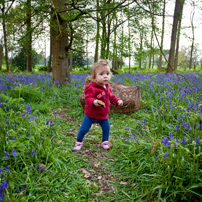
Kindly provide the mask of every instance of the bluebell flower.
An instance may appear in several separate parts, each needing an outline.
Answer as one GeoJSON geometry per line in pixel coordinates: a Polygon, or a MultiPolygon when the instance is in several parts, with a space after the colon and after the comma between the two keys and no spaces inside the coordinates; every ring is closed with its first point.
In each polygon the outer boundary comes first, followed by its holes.
{"type": "Polygon", "coordinates": [[[158,155],[156,153],[156,157],[155,161],[159,160],[158,159],[158,155]]]}
{"type": "Polygon", "coordinates": [[[169,132],[169,136],[171,140],[172,139],[174,138],[172,132],[169,132]]]}
{"type": "Polygon", "coordinates": [[[10,169],[5,168],[4,169],[8,174],[9,170],[10,169]]]}
{"type": "Polygon", "coordinates": [[[176,128],[176,132],[177,130],[179,125],[178,124],[177,122],[176,126],[175,130],[176,128]]]}
{"type": "Polygon", "coordinates": [[[124,129],[129,131],[131,129],[128,128],[126,128],[124,129]]]}
{"type": "Polygon", "coordinates": [[[161,143],[165,144],[164,145],[164,146],[168,146],[169,147],[170,146],[169,139],[165,138],[163,138],[161,143]]]}
{"type": "Polygon", "coordinates": [[[9,157],[9,152],[4,151],[4,154],[9,157]]]}
{"type": "Polygon", "coordinates": [[[146,119],[144,118],[142,118],[144,126],[146,123],[146,119]]]}
{"type": "Polygon", "coordinates": [[[199,124],[199,128],[202,124],[202,119],[200,119],[199,124]]]}
{"type": "Polygon", "coordinates": [[[168,155],[168,153],[166,151],[163,157],[165,158],[169,158],[168,155]]]}
{"type": "Polygon", "coordinates": [[[31,114],[31,106],[30,108],[27,104],[26,107],[26,109],[28,114],[31,114]]]}
{"type": "Polygon", "coordinates": [[[177,120],[180,120],[182,118],[179,116],[178,115],[177,120]]]}
{"type": "Polygon", "coordinates": [[[200,138],[198,137],[196,137],[196,142],[197,144],[200,140],[200,138]]]}
{"type": "Polygon", "coordinates": [[[18,187],[17,185],[15,193],[18,193],[18,187]]]}
{"type": "Polygon", "coordinates": [[[7,156],[5,157],[2,158],[4,159],[8,159],[10,157],[7,156]]]}
{"type": "Polygon", "coordinates": [[[186,139],[184,137],[183,140],[181,143],[183,146],[186,142],[186,139]]]}
{"type": "Polygon", "coordinates": [[[27,113],[28,112],[26,112],[22,114],[22,117],[25,117],[27,113]]]}
{"type": "Polygon", "coordinates": [[[8,189],[8,182],[6,181],[4,182],[0,185],[1,190],[2,189],[8,189]]]}
{"type": "Polygon", "coordinates": [[[0,201],[3,201],[4,197],[4,194],[0,192],[0,201]]]}
{"type": "Polygon", "coordinates": [[[51,139],[51,146],[53,143],[54,137],[52,138],[51,139]]]}
{"type": "Polygon", "coordinates": [[[161,134],[158,136],[161,137],[163,135],[161,134]]]}
{"type": "Polygon", "coordinates": [[[191,126],[190,127],[188,123],[183,123],[185,124],[180,125],[183,126],[187,129],[191,130],[192,129],[191,126]]]}
{"type": "Polygon", "coordinates": [[[38,169],[42,171],[46,169],[42,166],[38,169]]]}
{"type": "Polygon", "coordinates": [[[36,155],[36,152],[34,150],[32,153],[32,156],[36,155]]]}
{"type": "Polygon", "coordinates": [[[11,153],[15,158],[17,155],[17,154],[16,150],[12,150],[14,151],[11,151],[11,153]]]}
{"type": "Polygon", "coordinates": [[[29,119],[34,121],[35,120],[35,116],[33,115],[32,114],[29,118],[29,119]]]}

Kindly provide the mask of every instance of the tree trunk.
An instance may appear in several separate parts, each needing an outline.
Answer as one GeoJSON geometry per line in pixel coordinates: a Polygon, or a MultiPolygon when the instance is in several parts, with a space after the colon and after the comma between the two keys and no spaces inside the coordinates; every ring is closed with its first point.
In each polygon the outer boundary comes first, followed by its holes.
{"type": "MultiPolygon", "coordinates": [[[[129,36],[128,45],[128,49],[129,55],[128,53],[129,61],[129,72],[131,68],[131,49],[130,45],[131,47],[130,34],[130,23],[128,18],[128,32],[129,36]]],[[[129,8],[129,7],[128,6],[128,8],[129,8]]]]}
{"type": "Polygon", "coordinates": [[[46,56],[46,37],[45,40],[45,56],[44,61],[45,59],[44,64],[45,62],[45,68],[46,66],[47,61],[46,56]]]}
{"type": "Polygon", "coordinates": [[[101,58],[104,59],[105,59],[106,55],[105,57],[106,53],[106,19],[103,19],[102,22],[102,31],[101,46],[101,58]]]}
{"type": "Polygon", "coordinates": [[[194,43],[195,38],[194,31],[194,24],[193,23],[195,11],[194,8],[194,4],[193,6],[193,10],[191,18],[192,33],[192,42],[190,54],[189,69],[189,71],[192,67],[192,62],[193,58],[191,57],[193,57],[194,43]]]}
{"type": "Polygon", "coordinates": [[[3,46],[4,45],[0,44],[0,72],[2,70],[3,56],[3,46]]]}
{"type": "Polygon", "coordinates": [[[51,65],[52,59],[52,55],[51,46],[50,48],[50,54],[48,63],[48,67],[47,72],[51,72],[51,65]]]}
{"type": "Polygon", "coordinates": [[[181,27],[182,15],[183,9],[182,7],[182,12],[179,14],[181,14],[179,20],[178,26],[177,37],[177,42],[175,54],[174,63],[174,69],[177,70],[178,63],[178,59],[179,45],[180,37],[181,27]]]}
{"type": "Polygon", "coordinates": [[[165,0],[164,0],[163,5],[163,16],[162,25],[161,40],[160,55],[159,57],[158,70],[160,70],[162,66],[162,56],[163,48],[164,34],[165,20],[165,7],[166,3],[165,0]]]}
{"type": "MultiPolygon", "coordinates": [[[[115,29],[114,34],[113,47],[113,56],[112,65],[112,69],[114,69],[115,71],[116,67],[116,58],[115,60],[116,56],[115,57],[116,53],[116,34],[117,34],[115,29]]],[[[113,26],[115,26],[115,21],[114,23],[115,19],[113,19],[113,26]]]]}
{"type": "Polygon", "coordinates": [[[32,72],[32,38],[31,23],[31,0],[27,0],[27,72],[32,72]]]}
{"type": "Polygon", "coordinates": [[[69,71],[67,67],[68,53],[68,38],[67,23],[64,19],[62,11],[64,10],[66,2],[66,0],[52,0],[55,11],[53,14],[53,24],[51,25],[55,29],[51,29],[52,31],[51,35],[52,39],[52,50],[53,60],[52,64],[53,70],[53,81],[57,83],[65,83],[67,77],[68,82],[70,83],[70,75],[69,71]]]}
{"type": "Polygon", "coordinates": [[[87,30],[87,34],[86,47],[86,56],[87,66],[87,70],[89,68],[88,59],[88,32],[87,30]]]}
{"type": "MultiPolygon", "coordinates": [[[[153,52],[153,26],[152,27],[151,35],[150,44],[150,48],[149,61],[149,70],[151,67],[152,58],[153,52]]],[[[153,25],[154,23],[154,15],[152,15],[152,19],[150,20],[152,20],[151,24],[153,25]]],[[[152,68],[153,70],[153,67],[152,68]]]]}
{"type": "Polygon", "coordinates": [[[109,16],[108,17],[107,24],[108,30],[107,28],[106,42],[107,49],[106,52],[106,59],[109,59],[109,55],[110,43],[110,33],[111,21],[109,20],[109,16]]]}
{"type": "Polygon", "coordinates": [[[142,30],[140,30],[140,47],[139,60],[139,68],[141,68],[142,64],[142,58],[143,44],[143,37],[142,30]]]}
{"type": "MultiPolygon", "coordinates": [[[[113,94],[114,94],[123,101],[123,106],[115,107],[117,106],[111,105],[110,106],[110,110],[111,112],[122,113],[132,113],[135,111],[136,111],[140,110],[141,106],[142,97],[141,90],[139,86],[133,86],[121,84],[113,82],[110,81],[109,85],[112,90],[113,94]]],[[[84,86],[80,96],[80,101],[83,107],[85,106],[85,96],[84,92],[85,86],[84,86]]],[[[91,76],[88,76],[85,81],[85,85],[87,85],[91,83],[93,81],[91,76]]]]}
{"type": "MultiPolygon", "coordinates": [[[[51,72],[52,57],[52,37],[51,32],[52,34],[52,29],[53,29],[51,25],[50,27],[50,54],[48,64],[47,72],[51,72]]],[[[53,21],[53,17],[51,16],[50,24],[51,23],[52,25],[53,21]]],[[[53,13],[54,12],[53,8],[51,8],[51,12],[53,13]]]]}
{"type": "Polygon", "coordinates": [[[171,42],[169,54],[168,65],[166,71],[166,73],[173,73],[174,62],[175,48],[177,32],[178,23],[181,15],[182,15],[183,6],[184,4],[184,0],[176,0],[175,7],[174,15],[173,20],[173,25],[172,29],[171,42]]]}
{"type": "Polygon", "coordinates": [[[9,72],[9,63],[8,56],[7,41],[7,36],[6,29],[5,14],[5,1],[3,1],[2,15],[3,17],[3,27],[4,41],[5,53],[6,67],[7,72],[9,72]]]}
{"type": "Polygon", "coordinates": [[[174,70],[177,70],[178,63],[178,59],[179,45],[180,36],[181,22],[181,18],[180,18],[178,27],[177,42],[175,54],[174,63],[174,70]]]}
{"type": "MultiPolygon", "coordinates": [[[[97,28],[96,41],[95,54],[94,59],[94,63],[98,61],[98,57],[99,45],[99,23],[98,19],[99,15],[98,16],[98,11],[96,12],[97,22],[97,28]]],[[[99,8],[99,0],[97,0],[97,11],[99,8]]]]}
{"type": "Polygon", "coordinates": [[[73,69],[72,65],[73,61],[73,57],[71,53],[70,58],[70,71],[71,73],[73,69]]]}
{"type": "Polygon", "coordinates": [[[154,67],[154,61],[155,57],[154,59],[155,56],[153,52],[152,59],[152,70],[154,67]]]}

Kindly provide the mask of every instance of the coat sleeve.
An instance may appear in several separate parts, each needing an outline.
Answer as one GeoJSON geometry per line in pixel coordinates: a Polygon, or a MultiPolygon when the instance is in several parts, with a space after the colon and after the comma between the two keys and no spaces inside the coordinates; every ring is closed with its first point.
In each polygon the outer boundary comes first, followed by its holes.
{"type": "Polygon", "coordinates": [[[113,105],[118,106],[118,102],[117,104],[118,100],[121,100],[119,99],[113,94],[112,93],[111,87],[109,90],[110,96],[110,103],[115,104],[113,105]]]}
{"type": "Polygon", "coordinates": [[[95,89],[94,91],[93,87],[89,86],[86,86],[85,89],[85,101],[86,105],[93,106],[93,101],[96,100],[95,95],[95,89]]]}

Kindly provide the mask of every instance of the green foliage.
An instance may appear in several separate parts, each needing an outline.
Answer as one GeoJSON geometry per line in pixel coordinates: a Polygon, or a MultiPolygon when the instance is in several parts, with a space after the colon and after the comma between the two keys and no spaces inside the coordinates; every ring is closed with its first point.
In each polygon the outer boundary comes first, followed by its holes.
{"type": "MultiPolygon", "coordinates": [[[[72,63],[73,67],[80,67],[84,68],[84,67],[86,64],[86,59],[84,58],[84,54],[76,54],[78,55],[73,55],[72,58],[72,63]]],[[[69,62],[70,64],[70,61],[69,62]]]]}
{"type": "Polygon", "coordinates": [[[17,85],[10,93],[10,96],[14,98],[23,98],[24,101],[38,101],[36,100],[40,101],[40,89],[36,87],[34,87],[31,85],[26,85],[22,86],[20,83],[18,87],[17,85]]]}
{"type": "MultiPolygon", "coordinates": [[[[25,47],[23,47],[19,49],[20,50],[16,52],[16,56],[12,59],[11,68],[11,69],[16,70],[16,69],[21,71],[25,71],[27,66],[27,48],[25,47]]],[[[39,54],[34,50],[32,50],[32,67],[34,68],[37,63],[39,62],[42,57],[43,59],[43,55],[39,54]]]]}

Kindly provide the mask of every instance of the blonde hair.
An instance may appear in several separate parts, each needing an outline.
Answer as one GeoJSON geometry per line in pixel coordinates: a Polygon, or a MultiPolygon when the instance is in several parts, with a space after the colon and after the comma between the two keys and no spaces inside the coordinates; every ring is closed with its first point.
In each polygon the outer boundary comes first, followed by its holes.
{"type": "Polygon", "coordinates": [[[109,65],[109,61],[104,59],[100,59],[98,62],[94,63],[91,69],[91,75],[94,80],[96,77],[97,70],[102,67],[108,68],[106,67],[108,67],[110,71],[110,75],[112,76],[112,75],[109,65]]]}

